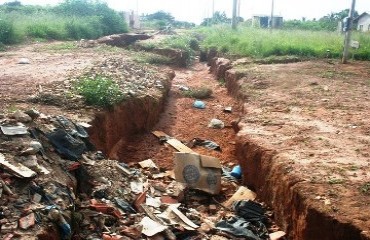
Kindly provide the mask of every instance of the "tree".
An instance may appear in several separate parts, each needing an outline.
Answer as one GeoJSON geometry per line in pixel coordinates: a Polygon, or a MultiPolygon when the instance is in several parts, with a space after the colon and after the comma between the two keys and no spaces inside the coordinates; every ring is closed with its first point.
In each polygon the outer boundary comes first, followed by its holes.
{"type": "MultiPolygon", "coordinates": [[[[315,19],[311,20],[307,20],[303,17],[302,20],[289,20],[284,22],[284,28],[289,29],[293,29],[312,30],[317,31],[321,30],[332,31],[336,31],[338,26],[338,22],[343,20],[344,18],[348,16],[349,12],[349,9],[346,9],[336,13],[331,13],[326,15],[322,17],[318,20],[315,19]]],[[[355,12],[355,17],[357,17],[359,13],[355,12]]]]}
{"type": "Polygon", "coordinates": [[[17,7],[22,6],[21,2],[17,1],[11,1],[13,2],[8,2],[3,4],[4,6],[17,7]]]}
{"type": "Polygon", "coordinates": [[[175,18],[169,13],[167,13],[163,11],[159,11],[152,14],[149,14],[145,16],[145,19],[149,21],[164,21],[168,23],[173,23],[175,18]]]}
{"type": "Polygon", "coordinates": [[[231,23],[231,19],[227,17],[225,12],[222,12],[216,11],[213,16],[212,18],[205,18],[201,24],[203,26],[213,25],[216,24],[229,24],[231,23]]]}
{"type": "MultiPolygon", "coordinates": [[[[348,9],[346,9],[336,13],[331,13],[319,19],[320,24],[324,30],[334,31],[337,29],[338,23],[338,22],[342,20],[346,17],[348,17],[349,12],[350,10],[348,9]]],[[[359,15],[357,11],[356,11],[354,15],[354,17],[360,16],[359,15]]]]}

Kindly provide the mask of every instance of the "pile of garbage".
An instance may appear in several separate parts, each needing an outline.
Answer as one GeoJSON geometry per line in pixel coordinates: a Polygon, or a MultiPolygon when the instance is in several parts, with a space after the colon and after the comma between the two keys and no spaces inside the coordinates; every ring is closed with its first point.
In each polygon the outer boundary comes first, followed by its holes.
{"type": "Polygon", "coordinates": [[[174,170],[159,169],[151,159],[135,163],[127,163],[106,159],[103,153],[95,150],[93,145],[89,142],[88,123],[73,121],[64,116],[50,116],[32,110],[24,112],[20,111],[6,115],[0,114],[0,202],[0,236],[4,239],[127,239],[279,239],[285,235],[274,225],[271,219],[272,213],[255,200],[256,194],[244,186],[239,186],[240,167],[232,170],[224,168],[216,158],[200,155],[162,132],[152,132],[164,142],[182,150],[174,154],[174,170]]]}

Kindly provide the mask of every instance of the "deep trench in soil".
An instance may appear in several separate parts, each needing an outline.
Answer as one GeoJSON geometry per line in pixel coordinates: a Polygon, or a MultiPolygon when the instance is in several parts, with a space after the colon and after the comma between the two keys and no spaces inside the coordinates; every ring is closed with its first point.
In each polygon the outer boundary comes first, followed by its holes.
{"type": "MultiPolygon", "coordinates": [[[[207,64],[197,63],[189,69],[175,69],[176,75],[168,89],[168,96],[158,99],[147,97],[137,99],[118,107],[113,111],[98,115],[94,121],[91,133],[91,140],[98,149],[103,151],[110,159],[116,159],[128,163],[137,162],[147,159],[152,159],[162,170],[172,170],[175,149],[168,145],[160,144],[159,140],[150,132],[154,130],[162,131],[168,135],[184,142],[188,142],[195,138],[214,141],[221,146],[222,152],[218,152],[200,147],[193,148],[196,153],[217,157],[224,166],[232,167],[238,164],[242,166],[243,174],[242,183],[258,193],[257,199],[265,202],[274,210],[274,220],[288,235],[288,239],[361,239],[359,230],[354,227],[349,223],[340,223],[328,215],[311,207],[306,199],[302,198],[301,191],[296,187],[298,182],[290,176],[286,176],[283,167],[278,164],[273,164],[274,153],[249,139],[237,136],[238,129],[237,124],[242,112],[243,103],[230,96],[224,84],[217,81],[214,76],[210,74],[207,64]],[[193,107],[194,99],[185,97],[180,89],[182,85],[190,88],[205,87],[212,89],[213,97],[204,100],[206,108],[202,110],[193,107]],[[213,118],[222,120],[225,124],[225,129],[212,129],[207,126],[213,118]],[[226,113],[222,110],[226,107],[232,107],[232,113],[226,113]]],[[[226,189],[223,194],[227,196],[233,194],[233,189],[226,189]]]]}

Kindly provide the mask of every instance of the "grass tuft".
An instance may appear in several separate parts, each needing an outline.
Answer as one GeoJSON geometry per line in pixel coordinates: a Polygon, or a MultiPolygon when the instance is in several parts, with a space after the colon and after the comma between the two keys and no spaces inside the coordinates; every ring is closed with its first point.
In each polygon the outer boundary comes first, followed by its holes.
{"type": "Polygon", "coordinates": [[[193,89],[186,91],[183,92],[183,95],[190,98],[199,99],[206,99],[211,97],[213,92],[212,90],[206,87],[202,87],[194,89],[193,89]]]}
{"type": "Polygon", "coordinates": [[[111,79],[105,76],[101,76],[89,77],[85,76],[77,80],[74,84],[74,89],[79,95],[83,96],[87,104],[102,107],[109,107],[114,105],[120,102],[124,99],[124,96],[117,83],[116,83],[111,79]]]}

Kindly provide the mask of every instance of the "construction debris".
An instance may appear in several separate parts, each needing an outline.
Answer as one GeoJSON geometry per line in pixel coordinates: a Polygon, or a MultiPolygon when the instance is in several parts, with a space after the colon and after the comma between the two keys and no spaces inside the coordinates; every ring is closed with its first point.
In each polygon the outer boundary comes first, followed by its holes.
{"type": "Polygon", "coordinates": [[[0,214],[1,236],[6,239],[74,239],[77,235],[79,239],[189,239],[221,239],[228,234],[236,236],[252,236],[256,239],[270,239],[264,224],[268,224],[268,218],[259,204],[254,202],[255,194],[245,187],[239,187],[235,194],[228,199],[225,195],[225,191],[229,193],[238,186],[222,177],[222,165],[217,158],[198,154],[178,140],[158,131],[152,133],[164,143],[168,143],[179,151],[175,156],[175,166],[173,171],[158,168],[153,159],[147,159],[137,163],[125,163],[106,159],[102,153],[92,148],[85,128],[90,124],[78,124],[64,116],[35,117],[21,125],[11,116],[3,115],[2,125],[11,123],[22,127],[22,134],[9,134],[9,128],[2,128],[0,162],[0,200],[2,204],[0,214]],[[237,228],[241,226],[248,226],[243,231],[237,228]]]}

